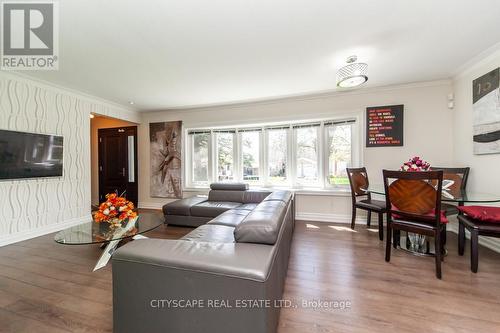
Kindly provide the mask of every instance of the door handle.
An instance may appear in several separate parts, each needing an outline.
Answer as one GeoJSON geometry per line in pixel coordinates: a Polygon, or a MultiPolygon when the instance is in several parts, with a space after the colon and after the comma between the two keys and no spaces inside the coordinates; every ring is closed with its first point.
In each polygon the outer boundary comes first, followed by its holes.
{"type": "Polygon", "coordinates": [[[122,176],[125,177],[126,171],[125,173],[125,169],[123,166],[122,171],[122,176]]]}

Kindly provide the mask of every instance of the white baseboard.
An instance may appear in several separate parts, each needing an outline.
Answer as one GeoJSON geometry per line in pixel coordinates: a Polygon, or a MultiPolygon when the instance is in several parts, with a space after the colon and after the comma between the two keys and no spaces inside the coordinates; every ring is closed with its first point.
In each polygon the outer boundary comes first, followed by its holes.
{"type": "MultiPolygon", "coordinates": [[[[479,236],[479,244],[492,250],[500,253],[500,239],[498,238],[487,237],[479,236]]],[[[458,234],[458,223],[450,223],[448,226],[447,230],[455,233],[458,234]]],[[[470,240],[470,235],[466,230],[466,238],[470,240]]],[[[466,247],[470,246],[470,242],[466,242],[466,247]]]]}
{"type": "MultiPolygon", "coordinates": [[[[340,223],[351,224],[351,215],[339,214],[332,214],[310,213],[303,213],[297,212],[295,218],[296,220],[311,221],[317,222],[340,223]]],[[[356,224],[366,225],[366,217],[361,216],[356,218],[356,224]]],[[[377,222],[377,217],[372,216],[372,222],[377,222]]]]}
{"type": "Polygon", "coordinates": [[[163,205],[164,205],[168,202],[163,203],[147,202],[139,202],[138,204],[138,208],[149,209],[162,209],[163,205]]]}
{"type": "Polygon", "coordinates": [[[26,240],[44,235],[62,230],[82,223],[90,221],[93,218],[89,215],[64,221],[60,223],[45,226],[31,230],[23,231],[8,235],[0,237],[0,247],[11,244],[26,240]]]}

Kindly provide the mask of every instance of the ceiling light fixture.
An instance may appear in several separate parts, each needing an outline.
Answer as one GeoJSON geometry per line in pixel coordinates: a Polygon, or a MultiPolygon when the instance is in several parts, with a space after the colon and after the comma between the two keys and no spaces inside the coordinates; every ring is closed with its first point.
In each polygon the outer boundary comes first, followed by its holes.
{"type": "Polygon", "coordinates": [[[347,65],[339,69],[337,73],[337,86],[343,88],[350,88],[358,86],[364,83],[368,80],[367,71],[367,63],[357,63],[357,56],[354,55],[347,58],[347,65]]]}
{"type": "Polygon", "coordinates": [[[127,102],[131,105],[132,105],[136,104],[132,101],[127,102]]]}

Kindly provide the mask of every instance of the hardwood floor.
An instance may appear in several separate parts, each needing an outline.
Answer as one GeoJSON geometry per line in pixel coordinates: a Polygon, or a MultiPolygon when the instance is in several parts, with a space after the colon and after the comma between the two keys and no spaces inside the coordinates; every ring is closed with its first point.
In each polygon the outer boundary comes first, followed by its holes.
{"type": "MultiPolygon", "coordinates": [[[[332,332],[500,332],[500,255],[485,248],[480,249],[479,274],[471,273],[469,267],[469,243],[464,258],[457,255],[457,240],[454,234],[448,234],[448,254],[443,264],[443,280],[435,279],[433,259],[417,257],[395,250],[389,263],[384,262],[384,243],[379,241],[376,231],[358,225],[354,233],[346,224],[297,222],[283,299],[292,300],[299,307],[282,309],[278,331],[282,333],[295,332],[307,333],[332,332]],[[324,301],[346,300],[351,302],[351,307],[343,310],[337,309],[302,307],[302,300],[309,301],[319,300],[324,301]]],[[[91,271],[102,250],[97,246],[66,246],[54,243],[52,234],[0,248],[0,332],[112,332],[111,264],[93,274],[91,271]]],[[[163,226],[147,234],[147,237],[177,239],[192,229],[186,228],[163,226]]]]}

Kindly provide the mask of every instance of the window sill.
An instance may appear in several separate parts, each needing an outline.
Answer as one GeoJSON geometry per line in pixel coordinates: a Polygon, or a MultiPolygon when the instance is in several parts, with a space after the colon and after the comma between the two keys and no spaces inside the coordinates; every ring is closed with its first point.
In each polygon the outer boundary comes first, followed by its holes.
{"type": "Polygon", "coordinates": [[[323,196],[330,196],[347,197],[351,197],[351,191],[348,189],[292,189],[293,192],[297,195],[323,196]]]}
{"type": "MultiPolygon", "coordinates": [[[[288,190],[293,192],[297,195],[323,196],[329,196],[350,197],[351,193],[350,189],[332,188],[301,188],[275,187],[250,186],[250,189],[278,190],[288,190]]],[[[207,186],[208,187],[196,187],[184,188],[184,192],[193,193],[207,193],[211,189],[207,186]]]]}

